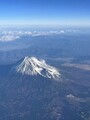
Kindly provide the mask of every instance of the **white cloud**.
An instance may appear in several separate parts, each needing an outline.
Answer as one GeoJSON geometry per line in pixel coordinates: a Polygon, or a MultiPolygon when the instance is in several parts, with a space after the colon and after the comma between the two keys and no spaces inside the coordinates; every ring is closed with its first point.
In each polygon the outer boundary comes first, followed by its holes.
{"type": "Polygon", "coordinates": [[[60,35],[69,33],[70,31],[64,29],[52,30],[46,30],[48,31],[41,30],[43,31],[39,30],[35,31],[36,30],[31,31],[27,30],[21,30],[23,29],[19,30],[12,30],[14,31],[8,30],[10,31],[6,30],[0,30],[0,41],[4,42],[9,41],[13,41],[20,38],[22,36],[26,35],[34,37],[37,36],[42,36],[55,35],[60,35]]]}
{"type": "Polygon", "coordinates": [[[19,36],[11,35],[4,35],[0,37],[0,41],[4,42],[7,41],[11,41],[15,40],[19,38],[19,36]]]}

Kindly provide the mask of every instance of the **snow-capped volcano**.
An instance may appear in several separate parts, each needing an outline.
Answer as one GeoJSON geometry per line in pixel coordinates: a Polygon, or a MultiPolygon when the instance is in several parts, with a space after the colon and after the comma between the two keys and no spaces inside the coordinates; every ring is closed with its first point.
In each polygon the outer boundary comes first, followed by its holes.
{"type": "Polygon", "coordinates": [[[40,75],[44,77],[49,78],[58,79],[60,77],[60,73],[59,72],[56,68],[51,66],[47,64],[46,64],[45,60],[40,60],[34,57],[25,57],[23,61],[16,67],[16,71],[19,73],[21,73],[27,75],[40,75]]]}

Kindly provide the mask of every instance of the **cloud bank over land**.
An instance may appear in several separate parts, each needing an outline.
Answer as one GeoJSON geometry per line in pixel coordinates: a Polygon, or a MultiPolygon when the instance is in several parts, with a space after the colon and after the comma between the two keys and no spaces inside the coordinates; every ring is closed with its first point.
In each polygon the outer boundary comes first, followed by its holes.
{"type": "Polygon", "coordinates": [[[4,28],[0,29],[0,42],[7,42],[14,41],[18,39],[23,36],[27,36],[34,37],[41,36],[56,35],[63,35],[73,33],[78,33],[79,31],[79,29],[71,28],[73,27],[69,28],[54,28],[52,29],[48,28],[50,29],[46,28],[32,28],[34,29],[30,28],[26,29],[25,27],[23,28],[19,28],[15,27],[14,29],[12,28],[4,28]]]}

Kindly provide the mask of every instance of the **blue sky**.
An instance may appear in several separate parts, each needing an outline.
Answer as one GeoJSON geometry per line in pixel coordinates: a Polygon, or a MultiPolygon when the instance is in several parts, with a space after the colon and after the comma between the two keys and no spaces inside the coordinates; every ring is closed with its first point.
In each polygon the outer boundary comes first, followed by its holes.
{"type": "Polygon", "coordinates": [[[90,25],[90,0],[0,0],[0,24],[71,24],[90,25]]]}

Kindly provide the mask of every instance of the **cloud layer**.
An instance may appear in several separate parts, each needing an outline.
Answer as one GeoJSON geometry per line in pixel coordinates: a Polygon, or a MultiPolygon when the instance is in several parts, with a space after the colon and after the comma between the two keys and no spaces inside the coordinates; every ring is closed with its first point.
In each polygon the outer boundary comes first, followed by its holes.
{"type": "Polygon", "coordinates": [[[78,31],[74,29],[64,29],[66,28],[62,29],[54,29],[56,30],[50,29],[46,30],[42,29],[32,30],[28,29],[30,30],[23,29],[25,28],[21,29],[14,28],[11,30],[12,29],[7,29],[3,28],[5,29],[0,29],[0,41],[3,42],[13,41],[18,39],[23,36],[31,36],[32,37],[41,36],[56,35],[61,35],[65,34],[74,33],[78,31]]]}

